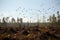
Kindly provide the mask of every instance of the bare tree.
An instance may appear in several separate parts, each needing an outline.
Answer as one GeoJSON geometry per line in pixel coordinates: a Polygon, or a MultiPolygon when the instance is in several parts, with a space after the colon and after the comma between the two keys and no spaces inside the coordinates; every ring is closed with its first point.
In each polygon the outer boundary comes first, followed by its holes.
{"type": "Polygon", "coordinates": [[[9,18],[9,17],[6,17],[6,21],[8,24],[9,18]]]}
{"type": "Polygon", "coordinates": [[[13,18],[11,19],[12,23],[15,23],[15,19],[13,18]]]}
{"type": "Polygon", "coordinates": [[[17,23],[20,23],[20,19],[18,17],[17,19],[17,23]]]}
{"type": "Polygon", "coordinates": [[[1,24],[1,20],[0,18],[0,22],[1,24]]]}
{"type": "Polygon", "coordinates": [[[51,24],[52,20],[52,16],[49,16],[49,21],[51,24]]]}
{"type": "Polygon", "coordinates": [[[56,22],[56,18],[54,13],[52,17],[52,22],[55,23],[56,22]]]}
{"type": "Polygon", "coordinates": [[[3,17],[2,22],[5,23],[6,23],[5,17],[3,17]]]}
{"type": "Polygon", "coordinates": [[[60,24],[60,16],[59,11],[57,11],[57,16],[58,14],[57,20],[58,18],[58,24],[60,24]]]}
{"type": "Polygon", "coordinates": [[[2,20],[3,24],[2,25],[6,27],[7,27],[7,25],[6,18],[4,16],[2,20]]]}

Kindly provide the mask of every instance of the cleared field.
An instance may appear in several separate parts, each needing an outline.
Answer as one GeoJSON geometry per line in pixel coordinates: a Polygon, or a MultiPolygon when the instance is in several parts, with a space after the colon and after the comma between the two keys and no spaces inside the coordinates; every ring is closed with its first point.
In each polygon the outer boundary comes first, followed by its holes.
{"type": "Polygon", "coordinates": [[[40,27],[37,26],[33,27],[29,27],[27,28],[21,27],[22,28],[18,27],[0,27],[0,40],[60,40],[60,28],[56,27],[40,27]]]}

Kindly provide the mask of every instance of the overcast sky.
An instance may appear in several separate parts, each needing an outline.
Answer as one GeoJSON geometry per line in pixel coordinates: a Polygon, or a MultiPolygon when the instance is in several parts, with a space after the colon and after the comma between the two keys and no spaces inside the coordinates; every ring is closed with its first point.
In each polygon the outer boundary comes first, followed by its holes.
{"type": "Polygon", "coordinates": [[[45,17],[45,19],[48,19],[49,16],[53,14],[56,14],[57,11],[60,11],[60,0],[0,0],[0,18],[5,17],[10,17],[10,18],[14,17],[16,20],[17,17],[22,18],[23,18],[24,23],[25,22],[29,20],[29,21],[32,20],[33,22],[37,20],[37,19],[39,15],[39,19],[42,20],[43,20],[43,14],[45,17]],[[31,19],[30,20],[30,18],[31,18],[31,19]]]}

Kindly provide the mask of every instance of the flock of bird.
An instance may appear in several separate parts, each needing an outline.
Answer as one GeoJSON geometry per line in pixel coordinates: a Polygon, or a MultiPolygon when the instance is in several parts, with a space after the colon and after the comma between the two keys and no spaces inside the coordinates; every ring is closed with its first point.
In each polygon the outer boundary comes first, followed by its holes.
{"type": "MultiPolygon", "coordinates": [[[[54,6],[50,8],[46,9],[43,8],[41,11],[40,9],[24,8],[22,7],[21,6],[19,7],[15,10],[17,12],[17,14],[19,17],[22,17],[22,18],[29,18],[29,19],[39,19],[41,17],[42,14],[42,17],[46,18],[46,15],[50,14],[51,12],[50,11],[53,10],[54,13],[56,8],[54,6]],[[48,10],[50,13],[48,13],[48,10]],[[43,10],[43,11],[42,10],[43,10]]],[[[0,14],[0,16],[3,16],[3,14],[0,14]]]]}
{"type": "MultiPolygon", "coordinates": [[[[43,8],[41,11],[40,9],[24,8],[20,6],[20,7],[17,8],[16,11],[18,13],[19,16],[23,16],[23,18],[27,18],[27,17],[31,19],[34,19],[35,18],[35,19],[39,19],[41,17],[42,14],[42,17],[46,18],[46,15],[50,14],[51,12],[50,11],[53,10],[53,12],[52,13],[54,13],[56,8],[55,7],[51,7],[51,8],[45,9],[43,8]],[[50,13],[46,12],[49,11],[50,13]],[[42,10],[44,10],[42,11],[42,10]]],[[[52,14],[51,15],[52,15],[52,14]]]]}

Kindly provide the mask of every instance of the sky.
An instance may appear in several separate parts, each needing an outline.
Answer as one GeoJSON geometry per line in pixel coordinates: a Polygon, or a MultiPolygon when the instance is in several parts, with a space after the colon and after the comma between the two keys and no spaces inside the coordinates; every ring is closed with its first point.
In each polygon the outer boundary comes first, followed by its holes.
{"type": "Polygon", "coordinates": [[[15,19],[18,18],[23,18],[23,22],[28,22],[26,21],[31,22],[29,21],[34,22],[36,22],[38,18],[42,23],[43,19],[43,16],[45,16],[45,22],[49,17],[50,15],[55,14],[56,16],[56,12],[59,11],[60,11],[60,0],[0,0],[0,18],[6,17],[10,17],[10,18],[14,17],[15,19]]]}

